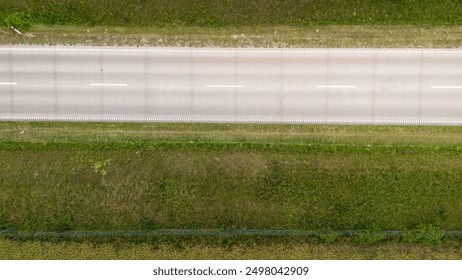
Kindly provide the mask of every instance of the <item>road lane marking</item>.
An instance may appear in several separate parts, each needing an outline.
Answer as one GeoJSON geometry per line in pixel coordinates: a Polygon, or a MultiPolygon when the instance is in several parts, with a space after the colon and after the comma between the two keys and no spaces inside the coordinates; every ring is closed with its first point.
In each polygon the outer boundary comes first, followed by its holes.
{"type": "Polygon", "coordinates": [[[93,84],[88,84],[91,86],[127,86],[127,84],[106,84],[97,83],[93,84]]]}
{"type": "Polygon", "coordinates": [[[356,86],[354,85],[318,85],[317,88],[356,88],[356,86]]]}
{"type": "Polygon", "coordinates": [[[462,86],[432,86],[432,88],[439,89],[462,89],[462,86]]]}
{"type": "Polygon", "coordinates": [[[0,85],[17,85],[17,83],[5,82],[1,82],[0,85]]]}
{"type": "Polygon", "coordinates": [[[211,118],[189,117],[174,117],[170,118],[154,117],[129,117],[91,116],[28,116],[24,115],[18,116],[7,115],[9,116],[0,115],[0,120],[28,120],[39,121],[43,120],[48,121],[89,121],[100,122],[98,121],[135,122],[192,122],[241,123],[302,123],[325,124],[400,124],[419,125],[426,124],[457,125],[462,125],[462,120],[429,120],[403,119],[399,120],[385,119],[360,119],[356,120],[352,119],[304,119],[279,119],[257,118],[253,119],[245,118],[211,118]]]}
{"type": "Polygon", "coordinates": [[[206,88],[241,88],[244,86],[242,85],[205,85],[206,88]]]}

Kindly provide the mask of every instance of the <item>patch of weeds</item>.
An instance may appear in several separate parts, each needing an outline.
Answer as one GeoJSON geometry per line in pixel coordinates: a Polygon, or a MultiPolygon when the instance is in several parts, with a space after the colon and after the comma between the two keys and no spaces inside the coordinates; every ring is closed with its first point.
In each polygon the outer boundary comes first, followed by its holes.
{"type": "Polygon", "coordinates": [[[30,13],[26,12],[15,12],[5,17],[6,18],[2,21],[9,27],[14,26],[14,27],[19,28],[26,28],[30,27],[33,23],[33,19],[30,13]]]}
{"type": "Polygon", "coordinates": [[[324,243],[332,243],[336,241],[338,237],[338,232],[334,230],[333,230],[329,227],[326,228],[321,230],[317,236],[320,241],[324,243]]]}
{"type": "Polygon", "coordinates": [[[272,198],[277,195],[281,186],[283,182],[283,176],[279,163],[275,162],[274,161],[269,169],[269,173],[264,179],[258,190],[258,196],[264,199],[268,199],[272,198]]]}
{"type": "Polygon", "coordinates": [[[420,243],[425,245],[440,244],[444,234],[444,230],[443,230],[436,226],[431,224],[420,224],[413,229],[404,231],[403,236],[403,241],[410,243],[420,243]]]}
{"type": "Polygon", "coordinates": [[[95,173],[100,174],[103,176],[106,176],[107,174],[107,169],[111,162],[111,159],[106,159],[102,161],[93,162],[93,164],[92,168],[95,173]]]}
{"type": "Polygon", "coordinates": [[[359,244],[363,244],[370,245],[386,239],[386,234],[379,228],[375,226],[368,228],[360,230],[359,229],[358,235],[355,241],[359,244]]]}

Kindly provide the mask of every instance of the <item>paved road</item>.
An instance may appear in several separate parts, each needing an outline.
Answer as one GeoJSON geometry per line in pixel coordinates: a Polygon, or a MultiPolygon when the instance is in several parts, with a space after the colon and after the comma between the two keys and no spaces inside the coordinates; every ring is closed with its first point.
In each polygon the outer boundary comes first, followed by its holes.
{"type": "Polygon", "coordinates": [[[0,47],[0,120],[151,121],[248,122],[301,123],[357,123],[462,124],[462,50],[342,49],[210,49],[162,48],[48,47],[0,47]]]}

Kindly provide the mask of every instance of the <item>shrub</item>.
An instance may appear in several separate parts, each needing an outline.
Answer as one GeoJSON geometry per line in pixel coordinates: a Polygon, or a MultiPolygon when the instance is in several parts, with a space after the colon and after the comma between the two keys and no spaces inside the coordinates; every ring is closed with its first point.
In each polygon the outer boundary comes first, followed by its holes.
{"type": "Polygon", "coordinates": [[[13,26],[17,28],[28,28],[33,22],[32,16],[29,13],[25,12],[15,12],[5,17],[3,21],[8,27],[13,26]]]}
{"type": "Polygon", "coordinates": [[[444,231],[440,229],[436,226],[431,224],[419,224],[418,226],[410,230],[406,230],[403,234],[403,240],[406,242],[421,243],[427,245],[436,244],[440,243],[444,235],[444,231]]]}

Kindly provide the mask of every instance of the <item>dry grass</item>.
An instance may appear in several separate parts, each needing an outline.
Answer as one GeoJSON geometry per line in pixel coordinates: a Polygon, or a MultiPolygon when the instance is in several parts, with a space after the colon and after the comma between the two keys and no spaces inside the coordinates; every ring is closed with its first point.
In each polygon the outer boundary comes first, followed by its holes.
{"type": "Polygon", "coordinates": [[[99,244],[70,242],[61,242],[57,243],[33,241],[22,242],[3,239],[0,239],[0,259],[35,259],[39,260],[46,259],[56,260],[65,259],[94,259],[148,260],[173,259],[198,260],[203,259],[230,260],[237,259],[278,259],[297,260],[301,259],[330,260],[340,259],[351,260],[367,260],[371,259],[380,260],[424,260],[428,259],[437,260],[460,260],[462,256],[461,242],[451,241],[446,241],[438,245],[427,246],[416,244],[404,244],[391,241],[370,246],[360,245],[350,242],[330,244],[301,243],[281,244],[237,244],[231,247],[216,245],[186,245],[181,247],[165,244],[155,246],[145,243],[140,244],[115,242],[99,244]]]}

